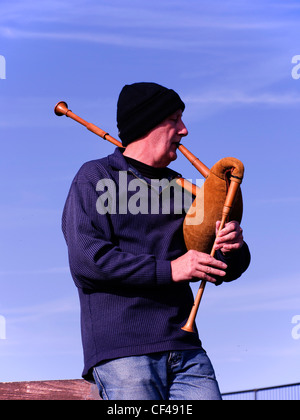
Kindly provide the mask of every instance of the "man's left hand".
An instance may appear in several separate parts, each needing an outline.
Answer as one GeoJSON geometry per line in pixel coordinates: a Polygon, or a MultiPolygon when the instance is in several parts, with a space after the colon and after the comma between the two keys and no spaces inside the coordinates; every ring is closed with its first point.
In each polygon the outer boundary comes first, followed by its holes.
{"type": "MultiPolygon", "coordinates": [[[[226,223],[224,228],[220,231],[216,240],[215,248],[216,250],[220,249],[223,254],[242,248],[244,242],[243,237],[243,231],[240,225],[237,221],[231,221],[226,223]]],[[[216,235],[221,223],[219,220],[216,224],[216,235]]]]}

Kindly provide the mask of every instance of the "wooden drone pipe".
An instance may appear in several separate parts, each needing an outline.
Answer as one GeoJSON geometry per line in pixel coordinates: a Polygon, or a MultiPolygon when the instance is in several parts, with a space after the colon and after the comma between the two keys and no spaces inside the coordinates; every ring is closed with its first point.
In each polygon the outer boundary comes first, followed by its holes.
{"type": "MultiPolygon", "coordinates": [[[[78,116],[68,109],[67,103],[63,101],[59,101],[55,106],[54,111],[57,116],[62,116],[64,115],[71,118],[79,123],[83,125],[90,131],[104,139],[112,143],[118,147],[122,147],[122,143],[95,125],[86,121],[78,116]]],[[[181,152],[191,163],[206,179],[210,172],[208,167],[205,165],[194,155],[184,146],[181,143],[178,148],[181,152]]]]}
{"type": "MultiPolygon", "coordinates": [[[[118,147],[123,147],[122,143],[97,126],[93,124],[86,121],[68,109],[67,103],[63,101],[59,101],[55,106],[54,111],[57,116],[65,116],[70,118],[83,125],[90,131],[104,139],[110,142],[118,147]]],[[[183,154],[206,179],[209,173],[209,169],[197,158],[182,145],[181,144],[178,148],[183,154]]],[[[199,187],[193,184],[187,180],[183,178],[177,178],[176,183],[193,195],[196,196],[200,189],[199,187]]]]}

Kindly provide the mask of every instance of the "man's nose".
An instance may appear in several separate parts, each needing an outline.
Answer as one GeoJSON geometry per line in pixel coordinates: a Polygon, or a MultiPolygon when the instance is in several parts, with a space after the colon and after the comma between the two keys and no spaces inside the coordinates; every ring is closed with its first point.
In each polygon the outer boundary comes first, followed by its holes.
{"type": "Polygon", "coordinates": [[[188,131],[185,125],[181,119],[180,121],[178,130],[178,134],[183,137],[187,136],[188,135],[188,131]]]}

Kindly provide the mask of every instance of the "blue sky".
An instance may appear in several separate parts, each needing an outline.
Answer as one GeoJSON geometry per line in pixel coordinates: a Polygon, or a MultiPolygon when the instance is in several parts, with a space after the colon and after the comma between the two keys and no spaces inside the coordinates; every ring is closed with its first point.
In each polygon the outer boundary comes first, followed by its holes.
{"type": "MultiPolygon", "coordinates": [[[[0,216],[0,317],[5,319],[5,340],[0,339],[0,381],[12,381],[79,378],[82,368],[78,297],[68,270],[67,251],[60,228],[61,213],[72,178],[83,162],[110,154],[114,148],[69,119],[56,117],[52,111],[56,102],[66,100],[73,111],[117,137],[115,117],[117,97],[124,84],[140,81],[153,81],[175,89],[186,103],[184,119],[190,133],[183,143],[209,167],[226,155],[241,159],[246,169],[243,185],[244,211],[242,226],[252,254],[252,266],[239,281],[219,287],[207,286],[197,321],[203,343],[213,361],[222,392],[299,382],[300,341],[292,337],[292,318],[300,314],[299,230],[300,198],[299,186],[300,82],[292,77],[292,58],[300,53],[300,3],[292,0],[221,0],[157,1],[117,0],[111,1],[2,0],[0,20],[0,53],[6,60],[6,79],[0,79],[1,187],[0,216]]],[[[198,179],[200,174],[180,155],[172,167],[188,178],[198,179]]]]}

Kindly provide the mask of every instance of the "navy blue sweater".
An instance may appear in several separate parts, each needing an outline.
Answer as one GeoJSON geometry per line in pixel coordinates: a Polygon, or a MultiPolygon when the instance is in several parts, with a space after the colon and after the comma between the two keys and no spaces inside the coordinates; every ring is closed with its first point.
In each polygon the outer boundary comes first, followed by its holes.
{"type": "MultiPolygon", "coordinates": [[[[202,346],[197,333],[193,334],[181,330],[190,312],[194,299],[188,282],[180,283],[172,283],[170,262],[186,252],[182,230],[185,213],[174,211],[171,192],[171,214],[163,214],[161,204],[158,212],[144,211],[142,204],[135,202],[135,208],[140,205],[141,211],[136,215],[124,210],[124,199],[121,204],[113,199],[121,193],[119,171],[128,184],[133,180],[149,182],[127,163],[122,154],[121,149],[116,149],[114,154],[102,159],[89,162],[83,165],[73,180],[63,213],[62,228],[68,247],[70,270],[79,293],[81,309],[81,324],[84,359],[83,377],[89,379],[93,367],[102,361],[122,357],[172,350],[194,349],[202,346]]],[[[220,252],[216,256],[228,264],[227,276],[218,282],[235,280],[246,270],[250,260],[249,250],[246,243],[241,250],[232,254],[225,259],[220,252]]],[[[126,202],[135,199],[137,191],[126,191],[126,202]]],[[[148,199],[154,192],[145,183],[148,199]]],[[[169,179],[178,176],[175,172],[168,170],[169,179]]]]}

